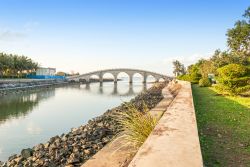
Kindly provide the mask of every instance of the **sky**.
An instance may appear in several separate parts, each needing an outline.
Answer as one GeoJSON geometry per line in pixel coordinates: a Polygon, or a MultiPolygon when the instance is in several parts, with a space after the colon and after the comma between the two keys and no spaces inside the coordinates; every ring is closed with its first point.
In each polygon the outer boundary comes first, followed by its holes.
{"type": "Polygon", "coordinates": [[[173,70],[172,61],[178,59],[187,66],[201,58],[209,58],[217,48],[223,50],[227,49],[226,39],[226,33],[228,29],[233,27],[235,21],[242,19],[242,15],[250,4],[249,0],[135,0],[0,0],[0,52],[10,53],[28,56],[38,62],[42,67],[55,67],[58,71],[87,73],[91,71],[112,68],[131,68],[142,69],[157,72],[164,74],[171,75],[173,70]]]}

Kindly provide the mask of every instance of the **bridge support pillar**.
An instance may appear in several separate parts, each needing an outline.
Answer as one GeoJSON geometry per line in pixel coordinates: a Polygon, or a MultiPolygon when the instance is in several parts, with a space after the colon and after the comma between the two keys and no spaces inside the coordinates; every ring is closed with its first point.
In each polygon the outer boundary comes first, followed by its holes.
{"type": "Polygon", "coordinates": [[[143,83],[146,83],[147,79],[147,75],[143,75],[143,83]]]}
{"type": "Polygon", "coordinates": [[[89,84],[90,82],[90,78],[89,77],[84,80],[86,80],[86,84],[89,84]]]}
{"type": "Polygon", "coordinates": [[[99,75],[99,82],[102,83],[103,83],[103,75],[99,75]]]}
{"type": "Polygon", "coordinates": [[[132,84],[133,82],[133,75],[129,75],[129,83],[132,84]]]}
{"type": "Polygon", "coordinates": [[[117,83],[114,84],[112,95],[113,94],[114,95],[118,94],[118,92],[117,83]]]}
{"type": "Polygon", "coordinates": [[[114,75],[114,83],[117,84],[118,76],[116,75],[114,75]]]}

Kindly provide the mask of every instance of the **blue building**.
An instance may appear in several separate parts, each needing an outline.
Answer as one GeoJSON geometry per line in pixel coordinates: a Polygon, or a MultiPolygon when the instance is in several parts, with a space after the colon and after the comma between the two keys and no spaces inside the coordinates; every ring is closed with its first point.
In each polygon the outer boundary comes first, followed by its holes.
{"type": "Polygon", "coordinates": [[[36,71],[36,75],[28,75],[28,78],[35,79],[65,79],[65,76],[56,76],[56,68],[49,68],[39,67],[36,71]]]}

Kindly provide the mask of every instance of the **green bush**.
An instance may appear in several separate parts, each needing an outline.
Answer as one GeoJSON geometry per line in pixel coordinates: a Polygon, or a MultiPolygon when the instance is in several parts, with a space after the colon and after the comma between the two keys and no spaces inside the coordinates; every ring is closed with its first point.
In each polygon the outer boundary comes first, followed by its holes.
{"type": "Polygon", "coordinates": [[[186,74],[185,75],[181,75],[177,76],[177,79],[186,81],[190,81],[190,76],[186,74]]]}
{"type": "Polygon", "coordinates": [[[199,82],[200,76],[196,74],[184,74],[186,75],[181,75],[176,78],[180,80],[188,81],[195,84],[199,82]]]}
{"type": "Polygon", "coordinates": [[[219,83],[216,87],[217,89],[223,93],[227,93],[231,95],[236,95],[250,90],[250,81],[249,68],[246,67],[242,65],[236,64],[230,64],[218,69],[218,79],[219,83]]]}
{"type": "Polygon", "coordinates": [[[210,87],[212,84],[211,80],[208,78],[203,78],[199,80],[199,86],[202,87],[210,87]]]}
{"type": "Polygon", "coordinates": [[[246,75],[248,72],[248,68],[242,65],[238,64],[230,64],[225,66],[221,68],[220,68],[217,70],[219,77],[224,78],[228,78],[232,79],[246,76],[246,75]]]}

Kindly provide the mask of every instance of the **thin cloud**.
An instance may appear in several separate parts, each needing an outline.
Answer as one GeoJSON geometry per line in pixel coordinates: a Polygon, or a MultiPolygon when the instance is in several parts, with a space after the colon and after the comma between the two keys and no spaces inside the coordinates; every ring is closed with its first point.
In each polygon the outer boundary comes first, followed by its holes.
{"type": "Polygon", "coordinates": [[[31,21],[24,24],[24,30],[27,31],[32,31],[33,30],[40,25],[40,23],[36,21],[31,21]]]}
{"type": "Polygon", "coordinates": [[[0,41],[11,41],[19,39],[26,38],[27,36],[27,34],[20,32],[16,32],[8,30],[6,30],[1,32],[0,33],[0,41]]]}
{"type": "Polygon", "coordinates": [[[204,54],[196,53],[190,56],[177,56],[173,58],[174,57],[170,57],[163,60],[164,63],[167,64],[171,63],[171,65],[174,60],[178,60],[186,66],[188,66],[197,62],[198,60],[203,59],[207,59],[211,57],[213,53],[206,53],[204,54]]]}

